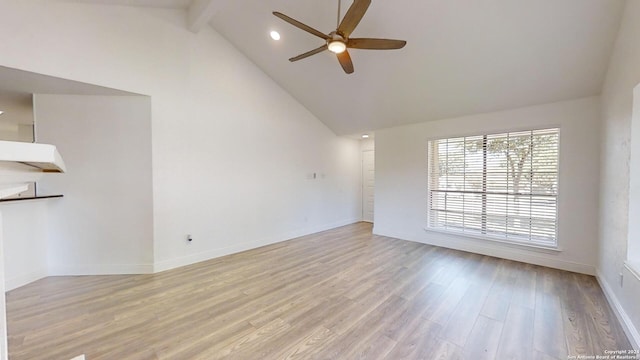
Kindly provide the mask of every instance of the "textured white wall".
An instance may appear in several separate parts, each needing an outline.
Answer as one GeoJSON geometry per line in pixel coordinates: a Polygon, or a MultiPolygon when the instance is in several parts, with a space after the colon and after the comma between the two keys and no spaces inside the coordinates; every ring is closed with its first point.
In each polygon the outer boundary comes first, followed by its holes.
{"type": "Polygon", "coordinates": [[[153,241],[150,101],[148,97],[134,96],[121,97],[108,96],[41,95],[37,93],[34,97],[34,108],[36,116],[36,135],[40,143],[55,144],[63,157],[68,171],[64,174],[44,177],[38,183],[38,191],[42,194],[63,194],[64,198],[48,202],[48,275],[130,273],[153,272],[153,241]]]}
{"type": "Polygon", "coordinates": [[[0,24],[0,41],[4,47],[1,65],[147,95],[151,97],[152,125],[153,219],[155,270],[161,270],[260,245],[360,220],[360,157],[358,141],[338,137],[217,33],[208,27],[196,35],[185,29],[185,13],[177,10],[143,10],[127,7],[28,0],[0,3],[0,12],[12,15],[0,24]],[[191,244],[184,240],[188,233],[195,239],[191,244]],[[314,181],[308,178],[313,172],[319,175],[314,181]]]}
{"type": "MultiPolygon", "coordinates": [[[[27,142],[34,142],[33,125],[34,116],[33,111],[32,97],[30,94],[14,93],[9,93],[5,91],[0,91],[0,111],[4,112],[0,117],[0,140],[27,142]]],[[[30,185],[28,190],[8,198],[31,197],[35,195],[35,189],[33,185],[30,185]]],[[[7,279],[11,279],[11,274],[8,274],[7,279]]]]}
{"type": "Polygon", "coordinates": [[[375,150],[375,140],[372,138],[367,138],[369,139],[364,139],[360,140],[360,146],[362,151],[370,151],[375,150]]]}
{"type": "Polygon", "coordinates": [[[0,92],[0,111],[4,112],[0,117],[0,140],[33,142],[33,133],[30,125],[33,124],[33,112],[32,99],[30,95],[16,94],[9,94],[0,92]]]}
{"type": "MultiPolygon", "coordinates": [[[[9,255],[4,258],[5,286],[7,291],[46,276],[46,203],[38,201],[31,201],[19,203],[0,203],[0,209],[3,213],[6,223],[3,229],[4,233],[4,253],[9,255]]],[[[0,93],[0,110],[5,111],[0,117],[0,140],[33,142],[32,126],[26,124],[33,124],[33,109],[31,96],[0,93]]],[[[23,196],[34,196],[33,188],[23,194],[23,196]]]]}
{"type": "Polygon", "coordinates": [[[187,90],[188,125],[174,120],[154,122],[154,159],[163,160],[154,162],[154,185],[156,208],[156,259],[158,270],[306,234],[356,221],[360,218],[359,207],[359,146],[357,141],[335,136],[329,129],[213,31],[204,30],[191,50],[193,54],[189,67],[193,76],[187,90]],[[195,240],[188,245],[184,240],[186,234],[191,234],[195,240]],[[317,178],[309,179],[314,172],[317,178]]]}
{"type": "Polygon", "coordinates": [[[637,220],[640,219],[640,84],[634,90],[633,111],[631,129],[630,164],[629,181],[629,206],[627,246],[627,258],[630,263],[634,267],[640,272],[640,222],[637,220]]]}
{"type": "Polygon", "coordinates": [[[2,211],[4,221],[3,228],[3,239],[5,282],[5,290],[8,291],[47,276],[47,237],[48,209],[49,203],[58,200],[45,200],[10,202],[0,204],[0,211],[2,211]]]}
{"type": "MultiPolygon", "coordinates": [[[[6,300],[5,296],[0,296],[0,360],[6,360],[8,357],[7,324],[6,319],[6,300]]],[[[5,255],[3,250],[2,251],[2,256],[0,259],[0,263],[2,266],[3,271],[0,274],[0,293],[4,294],[6,290],[5,282],[4,261],[5,255]]],[[[4,249],[3,242],[3,237],[4,233],[3,228],[3,217],[0,211],[0,249],[2,249],[4,249]]]]}
{"type": "Polygon", "coordinates": [[[635,328],[636,344],[640,341],[637,330],[640,326],[640,307],[638,300],[640,293],[632,289],[640,289],[640,280],[623,268],[627,255],[628,222],[638,223],[638,219],[629,219],[629,198],[631,141],[639,141],[631,138],[631,123],[633,104],[633,89],[640,81],[640,1],[630,0],[626,4],[622,22],[603,88],[602,99],[602,115],[601,181],[600,188],[598,269],[600,281],[606,283],[605,288],[609,289],[635,328]],[[619,279],[619,273],[625,274],[626,285],[622,286],[619,279]]]}
{"type": "Polygon", "coordinates": [[[599,148],[598,132],[600,111],[598,97],[549,104],[506,111],[424,123],[376,131],[376,180],[374,233],[454,248],[585,273],[594,274],[597,256],[597,221],[599,165],[597,161],[599,148]],[[503,245],[489,241],[475,240],[464,237],[425,231],[427,212],[427,141],[434,138],[467,135],[556,126],[560,126],[560,176],[558,206],[559,218],[559,230],[558,243],[563,252],[535,251],[516,246],[503,245]]]}

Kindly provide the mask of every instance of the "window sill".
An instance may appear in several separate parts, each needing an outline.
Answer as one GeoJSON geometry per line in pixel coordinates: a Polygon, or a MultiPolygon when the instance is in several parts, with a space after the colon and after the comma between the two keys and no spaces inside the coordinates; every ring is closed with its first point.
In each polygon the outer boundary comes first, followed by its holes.
{"type": "Polygon", "coordinates": [[[558,253],[563,251],[560,247],[548,246],[541,245],[535,244],[528,244],[521,242],[498,239],[498,238],[480,236],[462,232],[448,231],[426,227],[424,227],[425,232],[429,232],[458,237],[466,239],[479,240],[487,242],[495,243],[509,247],[529,250],[548,253],[558,253]]]}
{"type": "Polygon", "coordinates": [[[624,265],[636,278],[636,279],[640,281],[640,261],[637,261],[627,260],[624,265]]]}

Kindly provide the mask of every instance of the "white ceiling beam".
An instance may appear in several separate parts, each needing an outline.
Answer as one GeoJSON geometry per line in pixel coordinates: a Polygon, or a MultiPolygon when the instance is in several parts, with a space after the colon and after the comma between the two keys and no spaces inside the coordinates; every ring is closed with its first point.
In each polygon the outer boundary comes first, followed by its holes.
{"type": "Polygon", "coordinates": [[[227,0],[193,0],[188,9],[188,27],[190,31],[197,33],[209,22],[222,6],[222,4],[227,0]]]}

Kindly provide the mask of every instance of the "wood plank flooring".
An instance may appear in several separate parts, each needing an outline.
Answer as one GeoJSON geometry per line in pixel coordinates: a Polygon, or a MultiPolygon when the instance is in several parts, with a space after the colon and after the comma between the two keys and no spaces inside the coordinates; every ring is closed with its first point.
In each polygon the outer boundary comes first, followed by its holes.
{"type": "Polygon", "coordinates": [[[569,355],[603,355],[605,350],[632,349],[594,277],[373,235],[369,224],[360,223],[152,275],[63,277],[49,277],[7,293],[7,307],[10,360],[69,359],[83,353],[90,359],[474,359],[567,359],[569,355]]]}

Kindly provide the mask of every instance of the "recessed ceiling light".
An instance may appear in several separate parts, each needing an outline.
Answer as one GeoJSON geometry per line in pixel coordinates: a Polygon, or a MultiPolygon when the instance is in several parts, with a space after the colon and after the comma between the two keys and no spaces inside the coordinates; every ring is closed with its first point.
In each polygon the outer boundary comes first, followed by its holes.
{"type": "Polygon", "coordinates": [[[364,134],[363,133],[362,138],[365,139],[369,138],[369,135],[368,134],[364,134]]]}
{"type": "Polygon", "coordinates": [[[2,113],[4,112],[0,110],[0,115],[4,114],[2,113]]]}
{"type": "Polygon", "coordinates": [[[280,40],[281,36],[280,35],[277,31],[271,31],[270,33],[270,37],[274,40],[280,40]]]}

